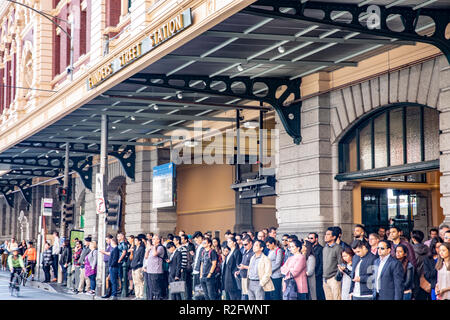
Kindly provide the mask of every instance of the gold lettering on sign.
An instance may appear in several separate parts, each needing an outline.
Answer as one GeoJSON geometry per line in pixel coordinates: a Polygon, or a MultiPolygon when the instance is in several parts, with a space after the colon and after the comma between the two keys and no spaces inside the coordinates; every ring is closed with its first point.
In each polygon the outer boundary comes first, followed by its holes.
{"type": "Polygon", "coordinates": [[[184,25],[183,18],[182,14],[179,14],[179,15],[172,19],[155,30],[151,34],[150,38],[152,42],[152,46],[156,46],[165,41],[184,28],[184,25]]]}
{"type": "Polygon", "coordinates": [[[139,43],[125,50],[119,55],[120,65],[122,67],[129,63],[130,62],[140,57],[141,53],[141,43],[139,43]]]}
{"type": "Polygon", "coordinates": [[[110,63],[98,69],[89,76],[88,81],[89,89],[91,89],[99,83],[109,77],[112,73],[113,72],[111,63],[110,63]]]}

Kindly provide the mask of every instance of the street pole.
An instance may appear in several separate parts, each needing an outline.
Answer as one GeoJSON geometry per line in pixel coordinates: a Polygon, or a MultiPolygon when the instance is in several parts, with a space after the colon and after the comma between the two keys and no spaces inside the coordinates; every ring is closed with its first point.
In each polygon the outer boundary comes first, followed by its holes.
{"type": "MultiPolygon", "coordinates": [[[[69,149],[69,143],[66,143],[65,154],[64,170],[63,187],[66,191],[66,198],[65,200],[61,202],[61,213],[60,230],[59,235],[60,233],[60,239],[66,238],[66,233],[67,225],[64,218],[64,212],[63,208],[65,203],[68,203],[68,197],[69,191],[68,193],[69,183],[69,156],[70,158],[69,149]]],[[[62,269],[63,268],[58,268],[58,283],[62,283],[63,278],[62,269]]]]}
{"type": "MultiPolygon", "coordinates": [[[[105,265],[103,259],[103,255],[99,252],[105,250],[106,228],[106,213],[99,213],[98,228],[98,245],[97,280],[97,294],[102,296],[105,295],[105,282],[106,278],[105,265]]],[[[102,113],[101,120],[101,128],[100,173],[103,179],[103,197],[105,205],[107,211],[107,189],[108,163],[108,116],[102,113]]]]}

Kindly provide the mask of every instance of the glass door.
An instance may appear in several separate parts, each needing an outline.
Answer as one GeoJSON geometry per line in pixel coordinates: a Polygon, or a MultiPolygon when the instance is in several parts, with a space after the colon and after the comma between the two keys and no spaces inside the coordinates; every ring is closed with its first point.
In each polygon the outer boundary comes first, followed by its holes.
{"type": "Polygon", "coordinates": [[[369,189],[363,188],[361,193],[362,199],[362,222],[366,227],[368,233],[376,232],[380,226],[387,227],[391,225],[397,226],[403,231],[404,235],[409,237],[410,232],[414,229],[418,229],[426,234],[428,225],[428,207],[429,192],[420,190],[381,189],[369,189]]]}

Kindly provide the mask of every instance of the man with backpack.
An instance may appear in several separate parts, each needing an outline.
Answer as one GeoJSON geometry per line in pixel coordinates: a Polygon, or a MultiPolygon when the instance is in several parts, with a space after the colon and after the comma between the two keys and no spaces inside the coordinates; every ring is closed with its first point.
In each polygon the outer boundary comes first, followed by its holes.
{"type": "Polygon", "coordinates": [[[277,244],[276,239],[272,237],[268,237],[266,241],[266,246],[269,250],[268,255],[269,260],[270,258],[272,269],[272,273],[271,278],[275,288],[275,291],[267,292],[266,296],[266,300],[282,300],[282,280],[283,276],[281,273],[281,267],[284,263],[284,250],[278,247],[277,244]]]}
{"type": "Polygon", "coordinates": [[[220,266],[218,263],[218,256],[216,252],[212,247],[212,240],[209,238],[204,238],[203,243],[204,250],[201,258],[200,279],[201,285],[205,295],[205,300],[218,300],[218,293],[216,277],[220,272],[220,266]]]}

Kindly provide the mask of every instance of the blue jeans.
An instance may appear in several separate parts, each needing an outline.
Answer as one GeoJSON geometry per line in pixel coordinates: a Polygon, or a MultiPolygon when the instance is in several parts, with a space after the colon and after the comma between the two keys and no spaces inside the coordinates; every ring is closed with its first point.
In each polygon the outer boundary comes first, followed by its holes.
{"type": "Polygon", "coordinates": [[[63,282],[63,283],[67,283],[67,273],[68,269],[67,271],[68,268],[63,265],[60,265],[62,270],[63,282]]]}
{"type": "Polygon", "coordinates": [[[411,300],[412,296],[412,293],[410,292],[408,293],[404,293],[403,296],[403,300],[411,300]]]}
{"type": "Polygon", "coordinates": [[[109,267],[109,273],[111,285],[111,296],[117,296],[118,280],[119,272],[119,268],[117,267],[109,267]]]}
{"type": "Polygon", "coordinates": [[[91,291],[95,291],[96,287],[96,274],[91,275],[89,276],[90,282],[90,289],[91,291]]]}

